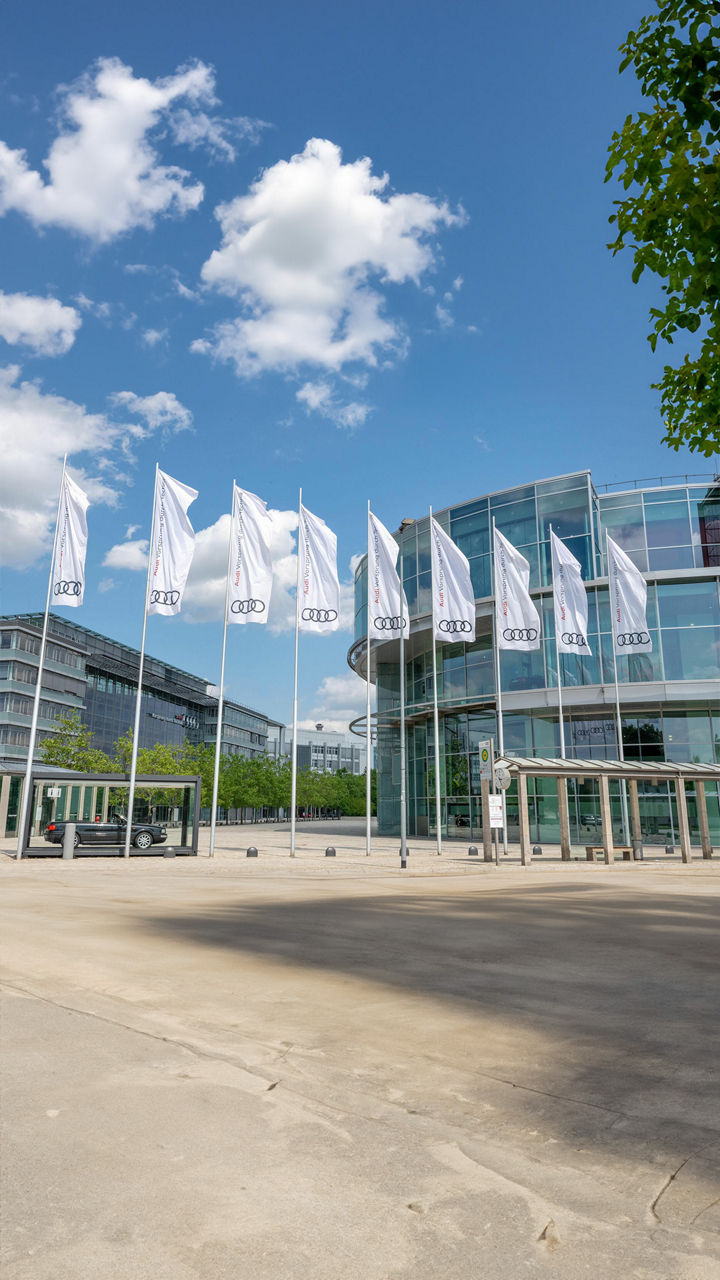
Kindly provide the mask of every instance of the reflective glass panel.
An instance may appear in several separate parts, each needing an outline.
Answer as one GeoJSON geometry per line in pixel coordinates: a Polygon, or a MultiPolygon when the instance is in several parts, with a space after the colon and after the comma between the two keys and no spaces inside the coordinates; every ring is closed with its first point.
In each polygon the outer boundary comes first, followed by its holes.
{"type": "Polygon", "coordinates": [[[674,547],[683,546],[690,543],[690,528],[687,502],[673,502],[651,503],[645,502],[645,521],[648,547],[674,547]]]}
{"type": "Polygon", "coordinates": [[[720,602],[716,580],[680,583],[657,583],[657,590],[661,624],[663,628],[670,627],[720,626],[720,602]]]}

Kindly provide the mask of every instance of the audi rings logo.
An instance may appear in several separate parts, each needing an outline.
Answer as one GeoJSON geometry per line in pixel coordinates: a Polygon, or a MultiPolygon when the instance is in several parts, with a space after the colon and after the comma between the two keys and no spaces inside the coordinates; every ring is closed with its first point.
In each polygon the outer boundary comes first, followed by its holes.
{"type": "Polygon", "coordinates": [[[231,604],[231,612],[235,614],[247,615],[255,612],[260,613],[265,610],[265,603],[258,599],[251,598],[251,599],[233,601],[231,604]]]}
{"type": "Polygon", "coordinates": [[[337,619],[337,611],[330,609],[308,608],[302,610],[302,621],[321,623],[330,623],[337,619]]]}
{"type": "Polygon", "coordinates": [[[439,622],[439,627],[441,631],[452,634],[463,633],[468,633],[472,631],[471,625],[468,621],[460,619],[453,620],[443,619],[439,622]]]}
{"type": "Polygon", "coordinates": [[[374,621],[375,627],[380,630],[393,631],[398,631],[407,627],[407,619],[402,619],[398,616],[377,617],[374,621]]]}
{"type": "Polygon", "coordinates": [[[175,590],[166,591],[158,590],[151,591],[150,605],[173,606],[179,602],[180,596],[180,592],[175,590]]]}
{"type": "Polygon", "coordinates": [[[629,647],[639,645],[647,645],[650,641],[649,635],[645,630],[632,633],[619,633],[616,638],[618,647],[629,647]]]}
{"type": "Polygon", "coordinates": [[[67,595],[70,596],[77,596],[81,595],[82,585],[80,581],[73,581],[61,580],[56,583],[54,587],[54,592],[55,596],[67,595]]]}
{"type": "Polygon", "coordinates": [[[587,640],[581,633],[562,633],[561,639],[564,644],[571,644],[583,647],[587,647],[587,640]]]}
{"type": "Polygon", "coordinates": [[[505,629],[503,632],[503,638],[507,641],[533,641],[537,639],[538,635],[538,629],[532,628],[519,628],[505,629]]]}

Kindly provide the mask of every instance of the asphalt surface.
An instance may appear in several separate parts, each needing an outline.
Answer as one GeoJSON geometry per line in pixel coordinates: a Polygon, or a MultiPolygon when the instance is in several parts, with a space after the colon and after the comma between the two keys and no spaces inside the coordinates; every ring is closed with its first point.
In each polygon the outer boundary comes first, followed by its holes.
{"type": "Polygon", "coordinates": [[[495,867],[417,850],[411,872],[399,871],[394,841],[368,860],[346,832],[335,860],[324,859],[325,836],[304,833],[298,858],[290,862],[279,832],[256,835],[260,858],[245,860],[246,834],[226,833],[216,858],[0,862],[3,909],[3,1277],[7,1280],[305,1280],[557,1277],[561,1280],[716,1280],[720,1275],[720,1107],[718,1038],[720,877],[716,865],[495,867]]]}

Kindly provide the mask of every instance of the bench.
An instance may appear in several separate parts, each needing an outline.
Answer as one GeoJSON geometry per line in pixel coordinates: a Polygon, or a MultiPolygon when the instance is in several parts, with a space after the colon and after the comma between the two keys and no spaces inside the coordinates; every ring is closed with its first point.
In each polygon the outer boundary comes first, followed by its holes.
{"type": "MultiPolygon", "coordinates": [[[[596,854],[601,854],[604,858],[604,849],[602,845],[589,845],[584,847],[586,848],[586,857],[587,861],[596,861],[596,854]]],[[[633,850],[632,846],[615,845],[613,846],[615,854],[622,853],[624,862],[633,860],[633,850]]]]}

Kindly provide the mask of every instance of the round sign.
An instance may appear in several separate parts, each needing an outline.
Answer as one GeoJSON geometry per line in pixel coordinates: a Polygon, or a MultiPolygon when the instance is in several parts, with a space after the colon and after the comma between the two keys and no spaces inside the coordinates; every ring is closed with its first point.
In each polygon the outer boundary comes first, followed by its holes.
{"type": "Polygon", "coordinates": [[[487,748],[483,748],[480,754],[480,757],[483,764],[487,764],[489,757],[489,753],[487,748]]]}
{"type": "Polygon", "coordinates": [[[506,790],[510,786],[512,779],[509,769],[504,766],[497,766],[495,770],[494,777],[496,785],[502,790],[506,790]]]}

